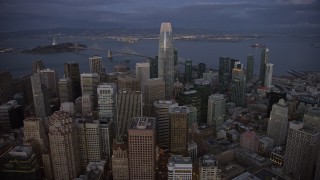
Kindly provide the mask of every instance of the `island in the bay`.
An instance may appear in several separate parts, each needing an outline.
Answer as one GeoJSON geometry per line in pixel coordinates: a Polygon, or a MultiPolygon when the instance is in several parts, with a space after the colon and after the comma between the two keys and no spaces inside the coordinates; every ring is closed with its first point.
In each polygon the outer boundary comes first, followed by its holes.
{"type": "Polygon", "coordinates": [[[38,46],[30,50],[23,50],[22,53],[40,54],[44,54],[59,53],[72,52],[80,50],[84,50],[87,49],[87,46],[82,44],[67,42],[66,43],[62,43],[49,45],[43,46],[38,46]]]}

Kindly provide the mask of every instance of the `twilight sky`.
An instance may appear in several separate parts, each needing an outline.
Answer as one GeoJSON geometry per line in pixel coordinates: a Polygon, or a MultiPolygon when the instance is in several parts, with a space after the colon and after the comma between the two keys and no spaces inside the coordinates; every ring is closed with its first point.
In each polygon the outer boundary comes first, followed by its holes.
{"type": "Polygon", "coordinates": [[[248,32],[300,32],[306,34],[310,33],[315,34],[320,34],[320,0],[0,0],[0,32],[7,31],[12,31],[69,27],[74,28],[106,28],[110,27],[159,28],[162,21],[172,21],[173,27],[195,29],[207,29],[215,31],[248,32]]]}

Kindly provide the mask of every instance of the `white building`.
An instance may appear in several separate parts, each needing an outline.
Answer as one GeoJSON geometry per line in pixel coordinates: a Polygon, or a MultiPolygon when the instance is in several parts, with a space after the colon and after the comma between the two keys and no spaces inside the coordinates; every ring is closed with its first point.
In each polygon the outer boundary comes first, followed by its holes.
{"type": "Polygon", "coordinates": [[[115,120],[116,118],[116,93],[117,95],[116,85],[113,83],[103,83],[105,84],[98,85],[97,91],[98,99],[98,106],[99,118],[102,119],[108,119],[115,120]]]}
{"type": "Polygon", "coordinates": [[[272,82],[273,68],[274,64],[268,63],[267,62],[265,69],[265,75],[264,86],[268,88],[271,88],[272,86],[272,82]]]}
{"type": "Polygon", "coordinates": [[[177,180],[181,179],[186,180],[192,180],[192,161],[191,157],[184,157],[181,155],[172,155],[169,160],[168,163],[168,180],[177,180]]]}

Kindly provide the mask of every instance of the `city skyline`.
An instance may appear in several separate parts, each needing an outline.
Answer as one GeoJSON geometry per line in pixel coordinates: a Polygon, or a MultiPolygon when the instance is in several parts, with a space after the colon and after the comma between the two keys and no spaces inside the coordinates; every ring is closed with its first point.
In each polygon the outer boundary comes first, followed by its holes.
{"type": "Polygon", "coordinates": [[[175,24],[175,27],[193,29],[208,29],[222,31],[227,31],[236,27],[236,31],[253,32],[293,32],[308,33],[312,32],[315,34],[320,31],[320,26],[319,22],[320,14],[318,10],[320,5],[319,0],[265,0],[261,1],[251,0],[243,0],[245,1],[233,0],[226,1],[220,0],[205,0],[195,1],[189,0],[167,1],[154,1],[140,0],[136,1],[128,0],[120,1],[110,0],[104,1],[100,0],[96,0],[88,2],[83,0],[77,1],[66,0],[68,1],[55,0],[48,2],[44,1],[32,0],[27,2],[19,0],[15,1],[4,0],[0,2],[0,19],[1,25],[0,32],[39,29],[61,28],[65,27],[72,28],[127,28],[131,27],[138,28],[148,28],[153,27],[162,22],[169,21],[175,24]]]}

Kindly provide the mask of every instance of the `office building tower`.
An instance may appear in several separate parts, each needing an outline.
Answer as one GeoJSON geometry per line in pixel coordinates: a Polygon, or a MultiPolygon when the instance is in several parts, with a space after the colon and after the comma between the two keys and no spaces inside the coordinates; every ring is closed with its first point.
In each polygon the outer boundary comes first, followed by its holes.
{"type": "Polygon", "coordinates": [[[197,110],[198,115],[198,119],[200,123],[206,123],[207,121],[208,102],[208,98],[211,94],[211,85],[209,81],[202,79],[195,79],[194,82],[194,86],[197,92],[199,97],[200,103],[198,106],[198,112],[197,110]]]}
{"type": "Polygon", "coordinates": [[[55,111],[49,118],[49,130],[48,134],[53,168],[54,179],[59,180],[71,179],[75,178],[79,175],[80,171],[78,151],[76,130],[73,123],[71,118],[68,113],[60,111],[55,111]]]}
{"type": "Polygon", "coordinates": [[[129,162],[130,180],[155,180],[155,165],[156,161],[155,156],[155,118],[149,117],[134,117],[128,131],[129,156],[129,162]]]}
{"type": "Polygon", "coordinates": [[[222,127],[223,123],[224,123],[224,119],[226,108],[226,100],[223,95],[224,94],[214,94],[208,97],[208,109],[207,124],[210,125],[214,126],[214,127],[216,130],[222,127]]]}
{"type": "Polygon", "coordinates": [[[190,129],[195,123],[196,125],[198,121],[197,110],[198,112],[197,108],[190,105],[188,105],[189,111],[188,127],[190,129]]]}
{"type": "Polygon", "coordinates": [[[99,75],[96,73],[85,73],[81,74],[81,85],[82,95],[87,94],[92,95],[93,97],[93,107],[96,108],[97,106],[97,87],[99,83],[99,75]]]}
{"type": "Polygon", "coordinates": [[[298,179],[315,179],[316,171],[315,173],[317,162],[317,157],[319,153],[320,133],[316,131],[312,127],[304,126],[304,123],[297,121],[291,121],[288,133],[286,148],[284,163],[283,169],[288,175],[298,179]]]}
{"type": "Polygon", "coordinates": [[[254,59],[252,55],[250,53],[247,57],[247,65],[246,78],[247,82],[251,82],[253,78],[254,66],[254,59]]]}
{"type": "Polygon", "coordinates": [[[102,60],[102,57],[101,57],[97,55],[96,55],[92,57],[89,57],[89,63],[90,73],[96,73],[100,74],[100,73],[104,72],[102,60]]]}
{"type": "Polygon", "coordinates": [[[117,135],[119,135],[126,136],[127,134],[128,129],[131,123],[132,118],[141,116],[141,108],[142,104],[141,99],[142,99],[142,95],[140,91],[120,91],[118,92],[117,103],[117,123],[116,123],[118,128],[117,131],[117,135]]]}
{"type": "Polygon", "coordinates": [[[83,94],[82,97],[82,116],[92,116],[92,112],[94,108],[93,96],[89,94],[83,94]]]}
{"type": "Polygon", "coordinates": [[[59,80],[58,82],[59,96],[61,104],[63,102],[73,102],[74,100],[73,89],[71,88],[73,88],[71,79],[68,77],[60,79],[59,80]]]}
{"type": "Polygon", "coordinates": [[[45,66],[42,60],[35,60],[37,61],[33,61],[32,64],[32,74],[34,74],[40,72],[40,70],[46,69],[45,68],[45,66]]]}
{"type": "Polygon", "coordinates": [[[31,146],[16,146],[7,153],[2,159],[2,169],[0,173],[1,177],[1,179],[7,180],[14,179],[29,179],[31,180],[42,179],[40,171],[40,166],[36,161],[36,157],[31,146]]]}
{"type": "Polygon", "coordinates": [[[165,83],[162,79],[158,78],[153,78],[155,79],[147,79],[146,83],[145,84],[143,98],[143,115],[148,117],[152,117],[154,116],[153,107],[153,103],[158,100],[165,99],[165,83]]]}
{"type": "Polygon", "coordinates": [[[198,160],[197,159],[198,155],[197,157],[198,152],[197,145],[193,140],[189,139],[188,142],[188,149],[187,147],[188,155],[187,153],[188,157],[191,157],[192,161],[198,160]]]}
{"type": "Polygon", "coordinates": [[[228,90],[229,82],[231,78],[230,70],[230,66],[231,62],[230,61],[230,57],[219,57],[219,92],[223,94],[224,93],[228,90]]]}
{"type": "Polygon", "coordinates": [[[232,69],[232,77],[231,96],[231,101],[235,103],[238,106],[244,107],[246,98],[245,96],[246,94],[246,78],[243,71],[242,67],[241,65],[239,69],[238,67],[232,69]]]}
{"type": "Polygon", "coordinates": [[[170,142],[169,146],[170,150],[171,153],[180,154],[186,154],[187,150],[188,134],[188,124],[189,112],[189,108],[185,106],[180,106],[176,107],[170,107],[169,110],[170,128],[170,142]]]}
{"type": "Polygon", "coordinates": [[[157,56],[153,58],[151,57],[149,57],[148,56],[147,61],[150,65],[150,78],[158,78],[158,56],[157,56]]]}
{"type": "Polygon", "coordinates": [[[210,180],[208,179],[216,180],[220,180],[222,179],[221,174],[222,170],[218,167],[218,160],[213,157],[215,156],[211,155],[206,155],[200,158],[199,159],[199,180],[210,180]]]}
{"type": "Polygon", "coordinates": [[[111,149],[112,145],[112,141],[114,132],[116,130],[113,130],[113,121],[102,121],[104,120],[100,121],[100,141],[101,147],[102,159],[109,161],[111,157],[112,153],[111,149]]]}
{"type": "Polygon", "coordinates": [[[80,77],[79,64],[77,63],[71,62],[69,63],[65,63],[64,66],[64,75],[65,77],[69,77],[71,79],[73,92],[73,99],[75,99],[80,96],[81,96],[81,82],[80,77]]]}
{"type": "Polygon", "coordinates": [[[31,76],[32,91],[33,93],[33,99],[36,116],[36,117],[40,118],[44,118],[50,114],[51,112],[50,107],[50,103],[49,96],[47,88],[42,82],[43,82],[43,78],[40,73],[36,73],[31,76]]]}
{"type": "Polygon", "coordinates": [[[309,107],[304,114],[303,120],[304,124],[305,125],[311,127],[312,127],[319,132],[320,132],[320,107],[309,107]]]}
{"type": "Polygon", "coordinates": [[[158,101],[154,101],[153,105],[154,109],[154,113],[153,115],[156,119],[156,131],[157,143],[161,149],[167,149],[169,148],[170,138],[170,125],[169,112],[169,108],[174,107],[178,107],[178,103],[176,103],[172,101],[164,101],[160,100],[158,101]]]}
{"type": "Polygon", "coordinates": [[[118,90],[125,90],[136,91],[140,91],[141,89],[141,87],[139,81],[135,76],[129,75],[122,75],[118,77],[117,84],[118,90]]]}
{"type": "Polygon", "coordinates": [[[113,146],[112,165],[112,171],[113,179],[116,180],[128,180],[129,178],[129,166],[128,149],[127,145],[122,141],[118,140],[116,140],[113,142],[113,146]]]}
{"type": "Polygon", "coordinates": [[[174,56],[174,59],[173,57],[174,61],[174,78],[176,81],[179,77],[179,71],[177,67],[178,67],[178,62],[179,64],[178,60],[179,62],[178,57],[178,50],[176,49],[175,48],[173,52],[174,56]]]}
{"type": "Polygon", "coordinates": [[[268,119],[268,123],[267,134],[268,136],[274,139],[274,145],[276,146],[280,146],[284,144],[285,144],[288,128],[288,107],[283,99],[280,99],[278,103],[273,105],[272,108],[271,115],[270,113],[270,118],[268,119]]]}
{"type": "Polygon", "coordinates": [[[101,159],[101,154],[100,133],[99,121],[95,120],[91,122],[80,118],[75,120],[77,135],[77,149],[79,152],[79,156],[81,172],[85,170],[89,162],[99,162],[101,159]]]}
{"type": "Polygon", "coordinates": [[[11,130],[10,117],[10,112],[13,106],[14,105],[6,103],[1,105],[0,106],[0,132],[1,134],[5,132],[7,132],[11,130]]]}
{"type": "Polygon", "coordinates": [[[261,53],[260,71],[260,80],[262,84],[260,85],[264,85],[264,83],[266,72],[266,64],[268,63],[269,55],[269,50],[268,48],[264,48],[261,53]]]}
{"type": "Polygon", "coordinates": [[[97,90],[98,100],[98,104],[99,118],[102,119],[106,120],[108,119],[112,120],[116,120],[116,98],[117,92],[116,85],[113,83],[104,83],[99,85],[98,86],[97,90]]]}
{"type": "Polygon", "coordinates": [[[267,63],[265,67],[265,73],[264,86],[268,88],[271,88],[272,86],[272,82],[273,68],[273,64],[269,63],[267,63]]]}
{"type": "Polygon", "coordinates": [[[158,63],[158,78],[162,78],[165,82],[165,89],[166,99],[171,100],[173,95],[174,72],[174,58],[173,39],[171,23],[166,22],[161,24],[159,40],[159,47],[158,58],[159,56],[158,63]]]}
{"type": "Polygon", "coordinates": [[[192,171],[193,166],[192,165],[192,161],[191,157],[184,157],[181,155],[174,155],[172,156],[171,156],[168,162],[168,180],[174,180],[179,179],[188,180],[192,180],[192,175],[193,169],[192,171]]]}
{"type": "Polygon", "coordinates": [[[12,76],[10,72],[8,71],[0,71],[0,100],[0,104],[4,104],[2,103],[9,101],[11,97],[13,94],[13,85],[12,76]]]}
{"type": "Polygon", "coordinates": [[[205,73],[206,69],[206,64],[204,63],[199,63],[198,66],[198,78],[202,78],[203,77],[203,73],[205,73]]]}
{"type": "Polygon", "coordinates": [[[243,133],[240,136],[240,147],[246,150],[253,152],[257,152],[258,148],[259,139],[258,138],[255,132],[253,131],[247,131],[243,133]]]}
{"type": "Polygon", "coordinates": [[[147,79],[150,79],[150,64],[148,63],[136,63],[136,76],[139,81],[139,82],[141,86],[141,88],[140,88],[143,93],[144,91],[144,87],[147,79]]]}
{"type": "Polygon", "coordinates": [[[173,85],[173,100],[177,100],[177,98],[179,98],[180,93],[183,92],[184,88],[184,86],[181,82],[177,81],[175,81],[173,85]]]}
{"type": "Polygon", "coordinates": [[[58,97],[58,75],[56,71],[51,69],[44,69],[40,71],[40,72],[42,79],[42,83],[46,86],[49,93],[49,98],[58,97]]]}
{"type": "Polygon", "coordinates": [[[48,138],[45,132],[44,124],[42,120],[39,118],[26,118],[24,121],[24,142],[31,140],[34,140],[36,143],[38,147],[41,152],[45,152],[46,149],[48,149],[48,138]]]}
{"type": "Polygon", "coordinates": [[[267,117],[270,117],[271,109],[272,111],[272,106],[276,103],[278,103],[280,99],[282,99],[286,100],[286,93],[281,91],[273,91],[273,90],[274,89],[270,89],[272,90],[270,93],[267,93],[267,96],[269,99],[267,111],[267,117]]]}
{"type": "Polygon", "coordinates": [[[187,59],[185,62],[185,82],[188,83],[192,83],[192,60],[187,59]]]}

